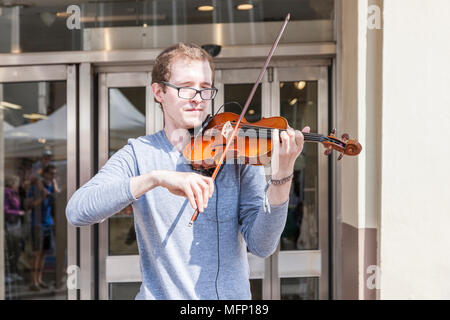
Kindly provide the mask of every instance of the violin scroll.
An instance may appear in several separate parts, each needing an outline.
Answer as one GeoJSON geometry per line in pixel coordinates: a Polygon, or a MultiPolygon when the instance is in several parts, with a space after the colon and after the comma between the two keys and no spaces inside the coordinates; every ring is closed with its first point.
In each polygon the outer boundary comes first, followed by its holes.
{"type": "Polygon", "coordinates": [[[349,134],[345,133],[341,136],[341,139],[339,139],[335,136],[336,132],[336,129],[333,129],[327,137],[322,142],[326,149],[324,153],[326,155],[330,155],[333,149],[334,150],[338,151],[340,154],[337,160],[341,160],[344,155],[355,156],[359,154],[362,150],[362,146],[358,141],[354,139],[350,139],[349,134]]]}

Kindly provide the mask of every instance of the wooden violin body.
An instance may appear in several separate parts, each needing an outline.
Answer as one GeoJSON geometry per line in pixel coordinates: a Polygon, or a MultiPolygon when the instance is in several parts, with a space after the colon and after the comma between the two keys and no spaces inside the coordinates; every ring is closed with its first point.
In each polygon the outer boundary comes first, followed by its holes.
{"type": "MultiPolygon", "coordinates": [[[[269,163],[272,148],[271,137],[271,128],[287,129],[288,124],[285,118],[281,117],[272,117],[270,118],[264,118],[259,121],[254,123],[250,123],[242,119],[239,131],[235,137],[233,143],[230,147],[225,158],[227,163],[234,159],[238,159],[239,163],[257,165],[263,165],[269,163]]],[[[229,112],[224,112],[216,115],[209,123],[205,130],[203,135],[196,136],[191,137],[191,142],[185,148],[183,154],[186,159],[191,162],[194,169],[209,169],[215,167],[226,146],[230,131],[234,128],[240,115],[229,112]]]]}
{"type": "MultiPolygon", "coordinates": [[[[256,122],[250,123],[243,118],[240,122],[239,128],[225,156],[225,163],[235,163],[237,159],[240,164],[263,165],[270,163],[272,150],[272,133],[275,128],[282,131],[289,127],[287,120],[282,117],[271,117],[269,118],[263,118],[256,122]]],[[[185,148],[183,154],[186,159],[192,164],[193,168],[197,170],[215,168],[225,149],[232,131],[234,130],[240,116],[230,112],[224,112],[218,114],[212,118],[202,132],[193,135],[190,142],[185,148]]],[[[348,135],[344,133],[342,140],[335,137],[334,132],[326,137],[320,134],[310,133],[303,133],[306,142],[322,142],[326,149],[325,154],[330,154],[332,149],[338,150],[341,154],[340,159],[344,155],[358,155],[362,149],[361,145],[355,140],[349,140],[348,135]]]]}

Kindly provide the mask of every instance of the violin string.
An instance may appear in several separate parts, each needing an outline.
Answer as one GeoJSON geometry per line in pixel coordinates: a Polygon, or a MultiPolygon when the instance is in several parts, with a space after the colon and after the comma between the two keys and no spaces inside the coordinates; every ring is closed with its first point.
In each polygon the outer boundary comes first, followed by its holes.
{"type": "MultiPolygon", "coordinates": [[[[305,135],[304,133],[305,140],[308,141],[314,141],[321,142],[323,139],[324,138],[320,136],[310,135],[305,135]]],[[[260,134],[256,133],[245,133],[242,135],[251,138],[258,138],[260,137],[271,138],[271,134],[268,134],[264,136],[260,134]]]]}
{"type": "MultiPolygon", "coordinates": [[[[241,128],[244,129],[251,129],[258,128],[258,131],[254,133],[255,132],[249,131],[245,131],[244,136],[246,136],[252,138],[257,138],[262,136],[261,131],[261,129],[265,129],[267,134],[266,133],[266,138],[271,138],[271,132],[275,129],[268,127],[260,127],[249,125],[242,125],[241,128]]],[[[314,141],[321,142],[325,140],[332,142],[321,134],[315,133],[310,133],[302,132],[302,133],[307,141],[314,141]]],[[[223,129],[223,126],[218,126],[214,128],[220,131],[223,129]]],[[[285,131],[285,128],[280,130],[285,131]]]]}
{"type": "MultiPolygon", "coordinates": [[[[257,128],[259,130],[255,132],[243,130],[244,132],[243,134],[238,131],[238,135],[243,136],[250,138],[259,138],[263,136],[261,133],[261,129],[265,129],[266,134],[263,138],[271,138],[271,134],[274,129],[275,128],[255,126],[253,125],[242,124],[241,127],[243,129],[253,129],[257,128]]],[[[341,147],[345,148],[346,144],[344,142],[327,137],[321,134],[316,133],[312,133],[302,132],[305,138],[305,141],[310,142],[317,142],[319,143],[324,141],[339,145],[341,147]]],[[[214,127],[214,128],[220,131],[223,129],[223,125],[214,127]]],[[[286,129],[278,129],[281,131],[286,131],[286,129]]]]}
{"type": "MultiPolygon", "coordinates": [[[[322,141],[324,138],[324,136],[320,134],[314,133],[310,133],[302,132],[302,133],[307,140],[310,141],[322,141]]],[[[267,132],[268,130],[267,138],[271,137],[271,131],[273,130],[268,129],[267,132]]],[[[257,137],[261,136],[257,131],[256,136],[257,137]]],[[[248,136],[249,136],[247,132],[245,135],[248,136]]],[[[254,137],[255,137],[255,135],[251,136],[254,137]]],[[[285,131],[284,129],[283,131],[285,131]]]]}
{"type": "MultiPolygon", "coordinates": [[[[251,129],[257,127],[255,128],[262,129],[266,129],[269,131],[274,130],[273,128],[267,127],[263,127],[248,125],[241,125],[241,128],[251,129]]],[[[314,133],[310,133],[302,132],[302,133],[306,138],[306,136],[313,137],[323,138],[324,137],[322,134],[314,133]]],[[[281,131],[286,131],[286,129],[278,129],[281,131]]]]}
{"type": "MultiPolygon", "coordinates": [[[[270,127],[257,126],[249,125],[245,124],[240,126],[241,128],[250,129],[254,128],[261,129],[265,129],[269,131],[271,131],[275,129],[270,127]]],[[[322,134],[314,133],[306,133],[301,132],[305,135],[310,135],[310,136],[314,135],[322,137],[324,136],[322,134]]],[[[286,129],[278,129],[281,131],[286,131],[286,129]]]]}

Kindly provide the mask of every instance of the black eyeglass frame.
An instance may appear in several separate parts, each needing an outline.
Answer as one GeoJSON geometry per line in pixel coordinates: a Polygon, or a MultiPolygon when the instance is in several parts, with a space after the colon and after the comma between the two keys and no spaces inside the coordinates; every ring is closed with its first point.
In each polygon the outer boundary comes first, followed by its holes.
{"type": "Polygon", "coordinates": [[[178,95],[179,98],[188,100],[192,99],[199,93],[202,100],[212,100],[216,97],[218,90],[217,88],[211,87],[213,88],[208,88],[200,89],[200,90],[190,87],[184,86],[180,87],[165,81],[163,81],[159,83],[166,85],[175,89],[177,89],[178,95]],[[196,91],[194,95],[190,98],[185,98],[180,96],[180,89],[189,89],[194,90],[196,91]],[[206,91],[213,91],[213,93],[212,98],[206,99],[203,97],[202,93],[206,91]]]}

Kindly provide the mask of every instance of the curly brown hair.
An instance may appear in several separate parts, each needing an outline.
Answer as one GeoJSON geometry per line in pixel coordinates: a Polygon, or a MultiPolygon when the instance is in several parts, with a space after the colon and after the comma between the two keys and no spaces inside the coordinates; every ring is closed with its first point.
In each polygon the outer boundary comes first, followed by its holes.
{"type": "MultiPolygon", "coordinates": [[[[171,74],[171,67],[175,58],[182,58],[190,60],[205,60],[209,63],[214,79],[214,74],[215,66],[212,57],[203,49],[199,46],[195,44],[191,43],[183,43],[181,42],[167,48],[158,55],[153,66],[152,75],[152,83],[160,83],[163,81],[169,81],[171,74]]],[[[155,102],[160,103],[156,100],[155,98],[155,102]]]]}

